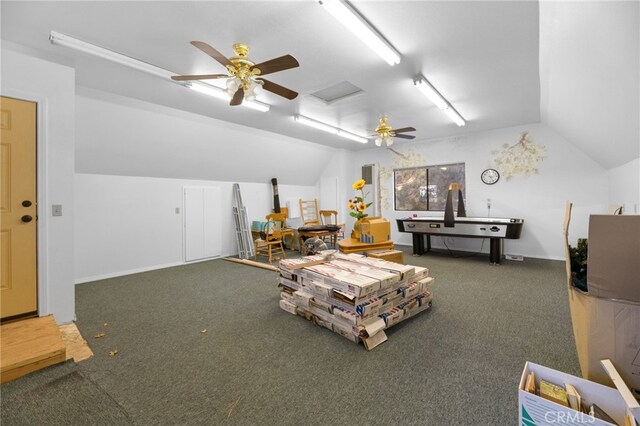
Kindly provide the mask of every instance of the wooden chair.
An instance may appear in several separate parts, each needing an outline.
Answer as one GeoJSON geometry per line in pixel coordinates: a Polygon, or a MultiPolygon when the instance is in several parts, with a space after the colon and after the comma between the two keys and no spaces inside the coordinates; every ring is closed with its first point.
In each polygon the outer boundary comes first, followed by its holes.
{"type": "MultiPolygon", "coordinates": [[[[320,210],[319,214],[322,225],[337,225],[341,227],[340,231],[330,236],[331,241],[334,248],[336,247],[336,243],[338,238],[344,238],[344,232],[347,224],[339,224],[337,218],[338,212],[334,210],[320,210]]],[[[323,237],[324,240],[328,237],[323,237]]]]}
{"type": "Polygon", "coordinates": [[[261,232],[262,236],[254,241],[256,257],[260,255],[266,256],[270,264],[275,258],[286,258],[283,241],[283,237],[287,235],[293,236],[293,230],[285,229],[284,224],[286,218],[286,214],[280,213],[273,213],[266,216],[267,221],[265,227],[261,232]]]}
{"type": "Polygon", "coordinates": [[[305,200],[299,199],[300,211],[304,226],[311,225],[320,225],[320,218],[319,216],[317,199],[309,200],[305,200]]]}

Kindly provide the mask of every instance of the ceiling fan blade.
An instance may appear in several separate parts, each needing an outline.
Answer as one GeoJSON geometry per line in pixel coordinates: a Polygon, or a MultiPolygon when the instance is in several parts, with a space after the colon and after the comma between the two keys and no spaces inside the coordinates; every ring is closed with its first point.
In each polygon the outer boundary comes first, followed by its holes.
{"type": "Polygon", "coordinates": [[[409,139],[415,139],[415,136],[413,135],[395,134],[397,135],[393,136],[396,138],[409,139]]]}
{"type": "Polygon", "coordinates": [[[195,80],[214,79],[223,78],[227,78],[231,77],[227,74],[207,74],[203,75],[188,75],[176,76],[172,76],[171,79],[176,81],[195,80]]]}
{"type": "Polygon", "coordinates": [[[215,49],[211,46],[206,43],[199,41],[191,41],[191,44],[210,56],[224,66],[233,66],[233,64],[230,60],[215,49]]]}
{"type": "Polygon", "coordinates": [[[244,98],[244,90],[243,88],[239,88],[235,93],[230,102],[230,105],[233,106],[241,105],[244,98]]]}
{"type": "Polygon", "coordinates": [[[407,127],[399,129],[394,129],[393,132],[397,134],[400,133],[412,131],[416,131],[416,129],[412,127],[407,127]]]}
{"type": "Polygon", "coordinates": [[[285,55],[280,57],[255,65],[251,68],[252,70],[257,68],[261,70],[260,75],[265,75],[276,72],[292,68],[298,67],[299,65],[298,61],[294,57],[290,55],[285,55]]]}
{"type": "Polygon", "coordinates": [[[259,78],[263,83],[263,89],[271,92],[278,95],[290,100],[295,99],[298,95],[298,93],[294,91],[282,86],[265,79],[259,78]]]}

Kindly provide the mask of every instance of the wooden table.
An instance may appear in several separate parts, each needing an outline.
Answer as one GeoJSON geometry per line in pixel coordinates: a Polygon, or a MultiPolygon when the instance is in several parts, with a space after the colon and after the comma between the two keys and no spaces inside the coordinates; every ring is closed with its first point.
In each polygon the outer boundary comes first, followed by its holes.
{"type": "Polygon", "coordinates": [[[338,242],[338,246],[340,251],[346,254],[353,253],[368,252],[368,251],[388,249],[392,250],[394,248],[394,244],[392,240],[389,240],[376,243],[363,243],[355,239],[350,238],[348,239],[343,239],[338,242]]]}

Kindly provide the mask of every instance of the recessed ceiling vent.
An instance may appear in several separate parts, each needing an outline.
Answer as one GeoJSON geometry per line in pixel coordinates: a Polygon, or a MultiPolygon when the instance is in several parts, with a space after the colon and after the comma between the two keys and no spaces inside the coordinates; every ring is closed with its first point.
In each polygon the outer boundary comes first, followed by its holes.
{"type": "Polygon", "coordinates": [[[342,82],[310,94],[316,97],[327,103],[332,103],[336,101],[362,93],[364,91],[360,88],[347,81],[342,82]]]}

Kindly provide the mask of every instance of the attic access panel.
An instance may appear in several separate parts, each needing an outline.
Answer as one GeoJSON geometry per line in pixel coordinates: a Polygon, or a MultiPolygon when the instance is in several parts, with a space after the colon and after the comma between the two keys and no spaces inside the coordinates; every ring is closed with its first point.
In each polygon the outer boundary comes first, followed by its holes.
{"type": "Polygon", "coordinates": [[[311,93],[311,95],[323,101],[328,104],[332,103],[336,101],[362,93],[364,91],[360,88],[347,81],[344,81],[328,87],[315,92],[311,93]]]}

